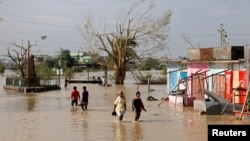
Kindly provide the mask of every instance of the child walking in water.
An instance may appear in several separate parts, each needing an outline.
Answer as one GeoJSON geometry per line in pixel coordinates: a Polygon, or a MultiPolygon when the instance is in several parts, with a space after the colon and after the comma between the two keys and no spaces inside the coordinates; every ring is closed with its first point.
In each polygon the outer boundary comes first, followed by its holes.
{"type": "Polygon", "coordinates": [[[141,113],[141,110],[144,110],[146,113],[146,108],[145,110],[144,105],[140,97],[140,93],[138,90],[136,93],[136,97],[133,99],[132,104],[132,111],[135,111],[135,121],[138,121],[140,117],[141,113]]]}

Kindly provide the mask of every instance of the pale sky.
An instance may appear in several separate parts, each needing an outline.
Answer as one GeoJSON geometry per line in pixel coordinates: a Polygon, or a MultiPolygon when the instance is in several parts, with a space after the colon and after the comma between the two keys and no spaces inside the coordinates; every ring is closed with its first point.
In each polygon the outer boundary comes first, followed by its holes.
{"type": "MultiPolygon", "coordinates": [[[[0,16],[2,20],[0,22],[0,48],[1,46],[0,56],[7,53],[5,49],[9,43],[16,43],[21,44],[22,39],[26,44],[29,39],[33,43],[37,42],[38,46],[33,47],[31,51],[41,54],[53,55],[58,54],[60,47],[63,49],[68,49],[72,52],[82,51],[84,43],[80,34],[76,27],[77,25],[82,23],[85,17],[92,13],[95,23],[102,23],[103,19],[111,24],[115,22],[115,18],[120,10],[123,10],[128,8],[134,0],[0,0],[0,16]],[[45,41],[40,38],[44,35],[48,36],[45,41]]],[[[250,44],[250,17],[249,10],[250,0],[154,0],[156,5],[153,15],[158,16],[162,15],[163,12],[171,10],[173,14],[172,14],[169,33],[169,44],[170,52],[163,52],[163,55],[171,55],[170,58],[176,58],[179,56],[187,56],[187,50],[192,47],[181,38],[181,33],[188,36],[194,47],[220,47],[220,35],[217,30],[220,29],[220,24],[224,23],[224,28],[228,36],[227,40],[230,46],[242,46],[250,44]]],[[[146,2],[150,2],[149,0],[145,0],[146,2]]]]}

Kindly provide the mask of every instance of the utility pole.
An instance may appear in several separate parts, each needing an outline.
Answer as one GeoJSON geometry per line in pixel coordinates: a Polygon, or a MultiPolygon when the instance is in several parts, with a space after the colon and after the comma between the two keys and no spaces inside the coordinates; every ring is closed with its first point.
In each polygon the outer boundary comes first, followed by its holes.
{"type": "Polygon", "coordinates": [[[28,39],[28,43],[27,56],[27,85],[29,88],[30,82],[30,65],[29,62],[30,64],[29,58],[30,60],[30,49],[31,47],[30,42],[28,39]]]}
{"type": "Polygon", "coordinates": [[[221,42],[220,46],[223,47],[221,46],[228,44],[226,42],[226,38],[228,38],[228,36],[224,28],[223,27],[224,24],[220,24],[221,28],[218,30],[216,31],[218,31],[220,35],[220,41],[221,39],[220,43],[221,42]]]}
{"type": "Polygon", "coordinates": [[[59,73],[59,85],[61,88],[61,69],[62,65],[61,60],[62,62],[61,57],[61,51],[62,53],[61,48],[60,46],[60,51],[58,63],[59,73]]]}

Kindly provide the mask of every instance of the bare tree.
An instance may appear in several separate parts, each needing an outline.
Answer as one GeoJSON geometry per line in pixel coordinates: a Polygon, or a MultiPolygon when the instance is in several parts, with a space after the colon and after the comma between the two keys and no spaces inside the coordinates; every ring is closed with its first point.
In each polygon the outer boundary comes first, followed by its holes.
{"type": "Polygon", "coordinates": [[[194,48],[194,47],[190,39],[190,37],[189,37],[185,34],[184,33],[180,35],[183,40],[189,45],[190,45],[193,50],[194,48]]]}
{"type": "Polygon", "coordinates": [[[19,45],[15,43],[10,44],[7,49],[7,54],[2,56],[4,56],[10,58],[16,65],[21,74],[21,77],[24,79],[26,75],[25,71],[27,63],[27,58],[28,60],[30,48],[36,45],[36,44],[31,45],[29,41],[28,40],[28,45],[26,48],[23,44],[23,40],[21,45],[19,45]]]}
{"type": "Polygon", "coordinates": [[[186,34],[184,33],[179,36],[193,49],[196,48],[200,48],[200,45],[199,44],[195,45],[192,43],[191,38],[186,34]]]}
{"type": "Polygon", "coordinates": [[[104,29],[103,33],[97,31],[98,27],[94,28],[94,24],[93,20],[91,16],[87,17],[82,26],[79,26],[79,30],[84,40],[86,41],[87,45],[84,49],[88,48],[95,56],[92,57],[98,56],[97,54],[107,55],[108,60],[98,60],[98,57],[96,57],[96,61],[100,64],[108,68],[111,68],[115,70],[115,84],[124,84],[124,80],[126,75],[126,70],[130,69],[127,64],[131,61],[137,59],[144,57],[150,56],[156,53],[164,51],[169,47],[167,46],[168,40],[168,26],[170,22],[171,11],[164,12],[161,16],[157,18],[153,18],[152,13],[155,6],[153,2],[149,3],[144,12],[139,14],[135,12],[146,0],[136,0],[130,7],[127,12],[119,14],[115,24],[115,28],[114,32],[106,32],[106,24],[103,25],[104,29]]]}

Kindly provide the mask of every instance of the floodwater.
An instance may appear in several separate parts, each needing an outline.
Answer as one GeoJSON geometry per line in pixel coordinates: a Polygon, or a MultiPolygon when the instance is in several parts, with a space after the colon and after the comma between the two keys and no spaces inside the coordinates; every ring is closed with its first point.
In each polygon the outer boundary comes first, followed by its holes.
{"type": "MultiPolygon", "coordinates": [[[[150,88],[154,90],[149,93],[147,84],[138,86],[133,84],[126,84],[122,86],[102,87],[96,84],[75,84],[71,83],[65,90],[62,86],[61,90],[52,91],[40,93],[26,94],[18,93],[11,91],[6,91],[0,88],[0,140],[3,141],[167,141],[207,141],[207,124],[249,124],[248,120],[239,120],[235,117],[231,115],[216,116],[200,115],[190,107],[185,107],[175,106],[166,101],[159,106],[158,105],[166,93],[166,85],[151,85],[150,88]],[[73,86],[77,86],[78,90],[82,91],[82,85],[85,85],[90,93],[88,111],[82,111],[80,107],[74,111],[70,111],[71,107],[70,102],[71,102],[70,95],[73,86]],[[113,109],[113,102],[119,90],[124,90],[127,101],[127,111],[122,122],[118,122],[118,117],[110,116],[113,109]],[[131,103],[137,89],[141,90],[141,97],[148,112],[142,112],[141,117],[139,122],[133,122],[134,114],[131,108],[131,103]],[[158,101],[149,101],[145,99],[150,95],[160,100],[158,101]]],[[[5,83],[5,78],[0,76],[0,83],[2,87],[5,83]]]]}

